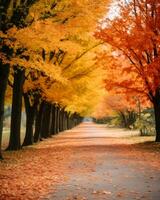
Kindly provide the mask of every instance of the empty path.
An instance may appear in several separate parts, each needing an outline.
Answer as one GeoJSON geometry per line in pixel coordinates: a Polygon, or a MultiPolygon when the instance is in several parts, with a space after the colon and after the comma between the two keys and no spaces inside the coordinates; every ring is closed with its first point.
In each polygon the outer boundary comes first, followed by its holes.
{"type": "Polygon", "coordinates": [[[70,158],[70,162],[66,165],[67,171],[65,175],[66,179],[64,183],[57,186],[55,192],[50,194],[46,199],[65,200],[99,200],[103,199],[116,200],[120,199],[125,200],[139,199],[148,200],[160,200],[160,158],[159,145],[143,144],[135,144],[147,140],[153,140],[153,137],[138,137],[136,132],[126,131],[119,129],[106,128],[104,125],[98,125],[91,123],[84,123],[73,129],[60,134],[55,140],[55,145],[60,146],[70,146],[72,149],[72,154],[70,158]]]}
{"type": "Polygon", "coordinates": [[[143,143],[147,141],[153,141],[155,137],[141,137],[137,136],[138,132],[112,128],[106,128],[105,125],[99,125],[92,123],[83,123],[78,126],[70,130],[61,133],[30,147],[23,148],[21,151],[3,152],[5,160],[0,162],[0,200],[106,200],[160,200],[160,145],[152,142],[143,143]]]}

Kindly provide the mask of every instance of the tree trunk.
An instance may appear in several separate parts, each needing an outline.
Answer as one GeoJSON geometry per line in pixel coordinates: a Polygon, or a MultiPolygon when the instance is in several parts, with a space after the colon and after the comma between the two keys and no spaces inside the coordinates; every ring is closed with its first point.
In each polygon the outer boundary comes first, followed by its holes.
{"type": "Polygon", "coordinates": [[[29,96],[26,92],[24,95],[24,99],[26,112],[26,131],[24,140],[23,145],[24,146],[32,145],[34,141],[33,132],[33,128],[35,116],[38,102],[37,103],[36,99],[34,99],[34,103],[31,105],[30,101],[29,96]]]}
{"type": "Polygon", "coordinates": [[[156,91],[154,102],[154,108],[155,118],[155,122],[156,136],[156,142],[160,142],[160,91],[159,87],[156,91]]]}
{"type": "Polygon", "coordinates": [[[125,128],[127,128],[127,122],[125,113],[121,111],[119,111],[119,113],[121,121],[121,126],[125,128]]]}
{"type": "Polygon", "coordinates": [[[44,102],[43,101],[40,105],[40,107],[38,111],[37,109],[36,117],[35,126],[34,141],[35,143],[39,141],[41,137],[41,127],[42,123],[43,113],[44,102]]]}
{"type": "Polygon", "coordinates": [[[53,136],[56,132],[56,120],[57,114],[56,116],[57,112],[56,114],[56,107],[54,103],[52,106],[52,120],[51,124],[52,122],[51,129],[51,133],[53,136]]]}
{"type": "Polygon", "coordinates": [[[46,138],[50,137],[50,131],[49,133],[50,129],[50,122],[51,108],[51,104],[50,104],[46,102],[45,105],[44,114],[43,112],[42,127],[42,138],[46,138]]]}
{"type": "Polygon", "coordinates": [[[67,112],[65,110],[64,115],[64,125],[63,129],[66,130],[67,130],[67,112]]]}
{"type": "Polygon", "coordinates": [[[56,107],[57,112],[56,123],[56,133],[59,133],[59,116],[60,112],[59,107],[56,107]]]}
{"type": "Polygon", "coordinates": [[[74,127],[73,122],[74,124],[73,117],[73,113],[70,117],[70,129],[72,129],[74,127]]]}
{"type": "Polygon", "coordinates": [[[62,112],[60,108],[59,109],[59,132],[63,131],[62,130],[62,112]]]}
{"type": "Polygon", "coordinates": [[[69,129],[72,129],[72,115],[69,115],[68,119],[68,123],[69,129]]]}
{"type": "Polygon", "coordinates": [[[4,111],[4,107],[5,95],[8,79],[9,73],[9,69],[10,69],[9,65],[3,65],[1,62],[0,65],[0,159],[2,159],[1,144],[2,146],[2,137],[3,125],[4,111]]]}
{"type": "Polygon", "coordinates": [[[54,116],[53,115],[53,104],[50,104],[50,113],[49,126],[49,137],[53,136],[52,135],[52,126],[53,128],[52,121],[54,120],[52,120],[54,116]]]}
{"type": "Polygon", "coordinates": [[[10,138],[9,145],[7,149],[8,150],[17,150],[21,149],[20,131],[21,125],[21,118],[22,104],[23,86],[25,78],[24,73],[25,75],[25,71],[21,69],[15,68],[14,77],[13,91],[12,102],[11,122],[11,127],[10,138]]]}
{"type": "Polygon", "coordinates": [[[58,123],[60,123],[59,128],[60,126],[60,131],[61,133],[64,129],[63,130],[64,126],[64,109],[63,107],[60,111],[60,119],[59,117],[60,122],[58,123]]]}
{"type": "Polygon", "coordinates": [[[67,113],[67,130],[71,129],[70,128],[70,113],[67,113]]]}

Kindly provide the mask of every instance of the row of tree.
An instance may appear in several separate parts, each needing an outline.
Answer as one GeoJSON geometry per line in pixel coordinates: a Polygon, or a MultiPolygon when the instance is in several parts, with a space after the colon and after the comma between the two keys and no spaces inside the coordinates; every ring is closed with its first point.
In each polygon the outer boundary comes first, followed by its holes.
{"type": "MultiPolygon", "coordinates": [[[[43,0],[0,0],[0,67],[0,148],[1,150],[4,110],[4,104],[12,104],[10,138],[8,150],[17,150],[21,149],[21,143],[20,139],[21,133],[21,115],[23,107],[25,107],[26,115],[26,131],[23,145],[30,145],[38,141],[51,135],[72,127],[80,122],[83,116],[92,112],[93,108],[101,96],[102,90],[102,76],[97,77],[97,73],[103,74],[103,69],[100,67],[95,67],[95,59],[96,51],[100,51],[101,42],[93,37],[92,31],[96,26],[97,21],[101,18],[106,11],[106,3],[109,1],[80,1],[72,0],[68,2],[67,0],[53,0],[49,1],[43,0]],[[33,134],[33,126],[35,123],[35,131],[33,134]],[[92,98],[94,94],[96,97],[92,98]]],[[[2,158],[1,152],[0,157],[2,158]]]]}

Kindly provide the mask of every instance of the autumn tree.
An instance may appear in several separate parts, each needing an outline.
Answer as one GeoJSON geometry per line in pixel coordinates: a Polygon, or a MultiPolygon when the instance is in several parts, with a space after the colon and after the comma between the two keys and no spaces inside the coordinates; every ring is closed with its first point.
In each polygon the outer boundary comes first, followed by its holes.
{"type": "Polygon", "coordinates": [[[113,60],[120,58],[119,63],[116,61],[117,65],[113,64],[110,70],[114,72],[112,77],[107,77],[106,85],[110,87],[119,88],[123,89],[123,91],[139,95],[143,98],[147,98],[152,104],[154,108],[155,113],[156,129],[156,141],[160,143],[160,93],[159,86],[160,88],[159,70],[160,56],[159,58],[160,44],[159,36],[160,30],[160,6],[159,1],[155,0],[148,1],[148,0],[143,1],[134,0],[127,2],[122,2],[119,4],[120,12],[118,16],[111,19],[106,19],[101,23],[103,24],[96,33],[96,37],[103,40],[108,44],[112,46],[112,55],[113,60]],[[123,61],[127,59],[130,61],[123,61]]]}
{"type": "MultiPolygon", "coordinates": [[[[20,126],[22,103],[22,96],[24,96],[27,119],[26,136],[24,141],[24,145],[33,144],[33,122],[36,114],[36,130],[43,129],[42,133],[48,132],[48,124],[45,128],[41,126],[43,117],[40,113],[44,113],[44,107],[46,107],[49,102],[49,108],[47,116],[51,116],[52,111],[57,113],[57,117],[50,117],[54,119],[58,118],[57,123],[58,123],[64,119],[66,115],[74,121],[74,119],[80,119],[77,112],[79,105],[74,106],[73,113],[65,109],[68,105],[63,102],[64,95],[55,96],[53,91],[51,96],[49,96],[49,91],[53,88],[52,85],[57,84],[59,88],[65,88],[60,86],[67,83],[63,80],[67,80],[71,83],[71,79],[75,79],[79,77],[88,77],[88,75],[92,69],[92,65],[88,65],[85,69],[83,65],[76,65],[76,62],[79,60],[90,51],[101,44],[92,36],[92,31],[96,26],[97,22],[106,11],[106,4],[109,0],[99,1],[77,1],[73,0],[69,2],[67,1],[50,1],[38,0],[40,1],[25,1],[22,6],[19,2],[9,1],[5,10],[6,14],[11,19],[14,12],[17,9],[14,19],[18,24],[14,23],[5,30],[1,32],[2,43],[1,62],[9,68],[11,67],[10,73],[11,81],[9,80],[10,84],[13,88],[12,114],[10,143],[8,149],[13,150],[17,150],[21,148],[20,139],[20,126]],[[21,16],[23,10],[24,12],[23,6],[26,6],[28,2],[30,2],[25,13],[25,17],[21,16]],[[71,114],[66,114],[66,110],[71,114]],[[18,117],[14,116],[18,113],[18,117]],[[101,1],[101,6],[98,5],[101,1]],[[16,98],[18,98],[17,103],[16,98]]],[[[56,132],[63,129],[58,124],[56,128],[56,132]]],[[[39,138],[40,130],[36,136],[35,141],[39,138]]],[[[7,84],[8,72],[4,83],[7,84]]],[[[9,24],[7,20],[3,22],[9,24]]],[[[77,90],[72,90],[73,94],[77,90]]],[[[80,98],[79,103],[83,102],[80,98]]],[[[87,105],[83,110],[87,109],[87,105]]],[[[3,92],[2,99],[4,96],[3,92]]],[[[85,94],[87,95],[87,90],[85,94]]]]}
{"type": "MultiPolygon", "coordinates": [[[[27,17],[29,12],[29,8],[35,3],[35,0],[29,1],[31,0],[23,1],[16,1],[10,0],[6,1],[2,0],[0,2],[0,31],[4,33],[10,28],[14,26],[16,26],[20,28],[26,26],[26,25],[31,23],[31,21],[26,22],[25,20],[27,17]]],[[[2,132],[3,126],[4,106],[4,100],[7,83],[9,72],[10,69],[9,64],[4,64],[2,61],[2,59],[0,59],[0,150],[1,148],[2,132]]],[[[11,57],[13,52],[7,45],[3,43],[3,37],[1,37],[0,44],[1,52],[5,53],[7,55],[7,59],[11,59],[9,58],[11,57]]],[[[0,152],[0,158],[2,158],[1,153],[1,149],[0,152]]]]}

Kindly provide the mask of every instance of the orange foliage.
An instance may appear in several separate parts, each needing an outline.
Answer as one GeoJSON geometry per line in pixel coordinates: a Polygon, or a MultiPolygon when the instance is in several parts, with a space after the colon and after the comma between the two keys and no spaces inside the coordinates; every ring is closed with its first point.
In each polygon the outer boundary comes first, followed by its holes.
{"type": "Polygon", "coordinates": [[[157,0],[146,1],[148,0],[142,1],[133,0],[128,3],[120,3],[120,12],[119,16],[111,20],[106,18],[102,24],[106,23],[104,28],[100,27],[96,33],[96,37],[101,39],[112,46],[112,52],[111,59],[106,58],[109,62],[109,66],[107,66],[107,71],[109,68],[109,75],[106,79],[106,87],[114,89],[122,89],[127,92],[132,92],[134,96],[136,94],[147,97],[153,103],[155,99],[156,91],[160,86],[159,72],[160,70],[160,5],[157,0]],[[125,60],[128,58],[129,62],[125,60]]]}
{"type": "MultiPolygon", "coordinates": [[[[92,1],[84,0],[78,1],[74,0],[70,1],[65,0],[63,1],[56,1],[53,8],[53,1],[38,1],[30,8],[27,20],[32,19],[32,25],[20,29],[13,27],[6,32],[6,34],[0,32],[0,35],[3,39],[4,44],[15,50],[10,60],[6,55],[1,52],[0,57],[4,63],[8,63],[12,66],[16,65],[25,69],[25,74],[26,78],[24,86],[24,92],[39,89],[41,92],[42,98],[50,102],[56,102],[66,107],[67,105],[71,110],[85,113],[96,103],[95,101],[91,102],[89,96],[93,95],[94,91],[98,94],[99,84],[101,84],[100,79],[93,74],[102,72],[100,68],[96,69],[94,66],[95,62],[94,58],[96,54],[96,50],[101,51],[98,47],[100,45],[99,40],[94,38],[92,32],[96,27],[98,22],[104,15],[107,11],[107,5],[110,1],[109,0],[97,1],[92,1]],[[91,83],[94,79],[93,78],[98,80],[93,83],[97,83],[98,88],[93,84],[92,89],[92,93],[90,93],[91,83]],[[76,85],[80,84],[79,88],[82,87],[83,93],[85,91],[84,95],[80,95],[76,85]],[[24,50],[19,54],[17,53],[20,49],[24,50]],[[84,83],[86,86],[83,91],[84,83]],[[86,53],[87,59],[85,56],[86,53]]],[[[12,81],[12,72],[9,77],[12,81]]]]}

